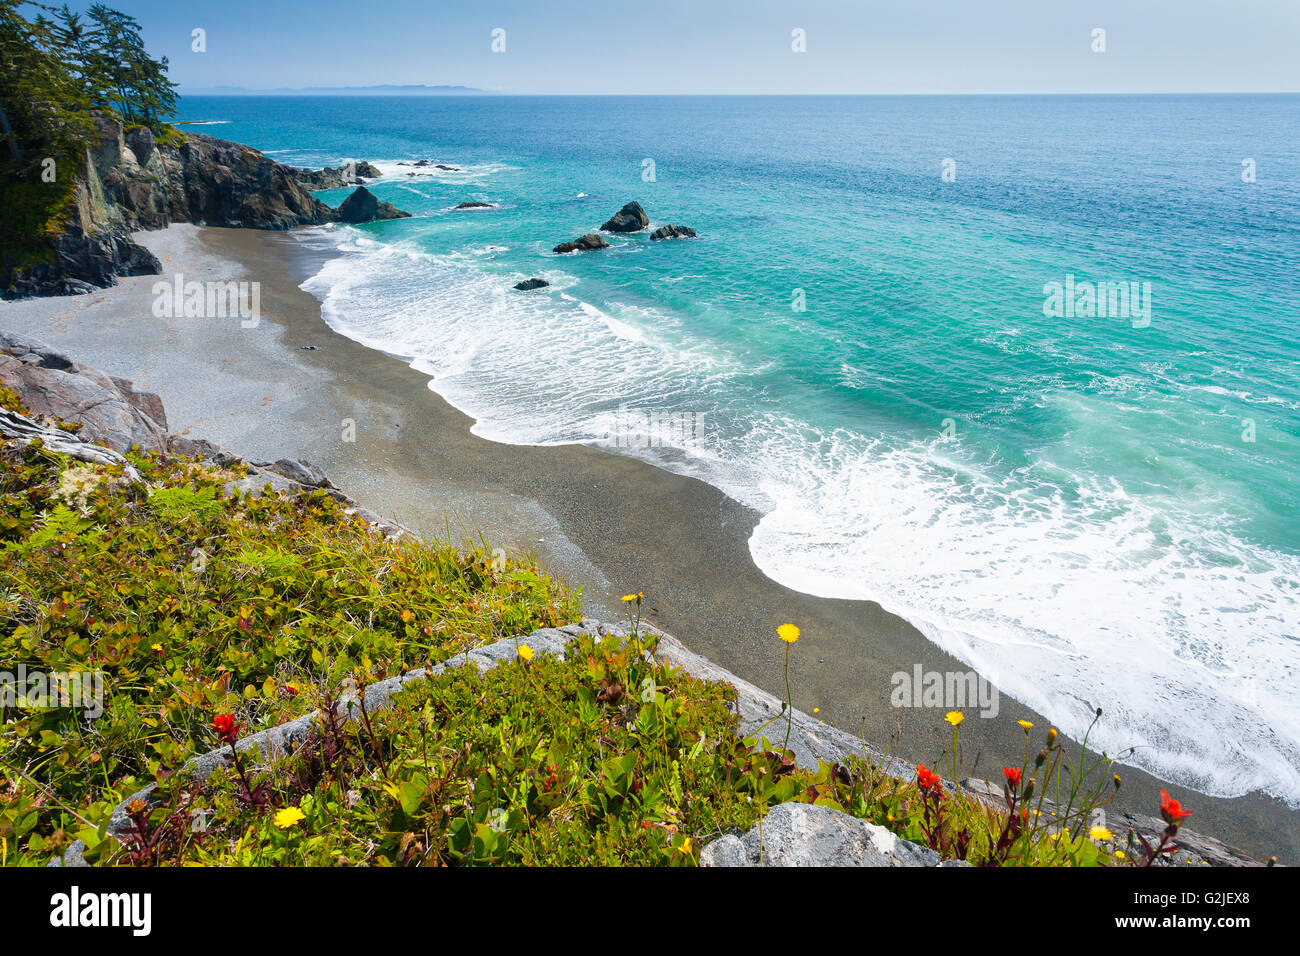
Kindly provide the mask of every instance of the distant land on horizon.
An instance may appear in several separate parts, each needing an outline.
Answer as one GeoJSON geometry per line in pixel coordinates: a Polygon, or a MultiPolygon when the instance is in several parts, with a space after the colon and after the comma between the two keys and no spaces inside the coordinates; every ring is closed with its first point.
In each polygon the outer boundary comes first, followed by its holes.
{"type": "Polygon", "coordinates": [[[383,84],[367,86],[343,86],[255,89],[236,86],[223,86],[187,88],[182,86],[178,92],[183,96],[210,95],[264,95],[268,94],[291,95],[448,95],[482,94],[488,92],[478,88],[458,85],[383,84]]]}

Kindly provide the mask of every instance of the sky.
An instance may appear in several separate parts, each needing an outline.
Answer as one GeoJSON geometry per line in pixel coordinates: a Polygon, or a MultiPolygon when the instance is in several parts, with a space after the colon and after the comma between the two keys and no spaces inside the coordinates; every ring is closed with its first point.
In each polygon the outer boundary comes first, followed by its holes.
{"type": "Polygon", "coordinates": [[[168,57],[182,92],[217,86],[260,88],[394,84],[464,85],[507,94],[773,94],[1262,92],[1300,91],[1300,0],[685,0],[391,0],[369,4],[355,0],[107,0],[141,22],[150,52],[168,57]],[[205,30],[206,52],[192,51],[192,30],[205,30]],[[493,30],[504,30],[504,51],[493,52],[493,30]],[[794,52],[794,30],[803,30],[805,50],[794,52]],[[1105,52],[1094,52],[1097,29],[1104,30],[1105,52]]]}

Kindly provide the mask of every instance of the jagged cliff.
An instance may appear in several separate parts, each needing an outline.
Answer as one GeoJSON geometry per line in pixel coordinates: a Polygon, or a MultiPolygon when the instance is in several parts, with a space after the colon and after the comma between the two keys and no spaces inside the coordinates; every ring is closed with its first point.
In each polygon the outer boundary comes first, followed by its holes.
{"type": "MultiPolygon", "coordinates": [[[[137,126],[126,131],[116,120],[97,118],[95,135],[86,150],[85,167],[75,184],[75,202],[65,230],[53,243],[53,261],[18,270],[0,260],[0,287],[5,298],[74,294],[114,285],[118,276],[159,273],[160,265],[152,253],[130,240],[133,231],[164,228],[174,222],[277,230],[341,220],[357,222],[354,203],[347,217],[313,197],[311,190],[359,184],[366,173],[379,174],[370,164],[350,164],[339,169],[312,171],[285,166],[246,146],[199,134],[170,131],[166,140],[157,140],[149,129],[137,126]]],[[[385,203],[359,203],[376,218],[400,218],[409,215],[385,203]]]]}

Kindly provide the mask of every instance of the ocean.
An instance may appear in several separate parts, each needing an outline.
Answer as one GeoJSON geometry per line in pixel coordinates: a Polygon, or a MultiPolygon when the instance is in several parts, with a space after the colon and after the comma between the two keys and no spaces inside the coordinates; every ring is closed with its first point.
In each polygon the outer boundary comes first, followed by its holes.
{"type": "Polygon", "coordinates": [[[775,581],[812,595],[877,601],[1076,738],[1100,705],[1106,714],[1090,742],[1113,753],[1136,745],[1132,762],[1166,779],[1221,797],[1262,790],[1300,807],[1300,408],[1300,96],[649,97],[185,97],[180,112],[198,131],[249,144],[290,165],[329,166],[364,158],[385,171],[372,190],[414,219],[303,231],[302,240],[337,252],[304,287],[321,298],[323,319],[345,335],[408,360],[488,439],[518,444],[590,443],[708,481],[763,515],[749,543],[755,563],[775,581]],[[551,247],[592,231],[633,198],[646,208],[652,225],[690,225],[699,239],[650,242],[647,233],[608,237],[612,249],[557,257],[551,247]],[[532,276],[550,287],[522,294],[511,287],[532,276]],[[492,202],[494,209],[454,210],[463,201],[492,202]],[[404,166],[423,158],[458,169],[404,166]]]}

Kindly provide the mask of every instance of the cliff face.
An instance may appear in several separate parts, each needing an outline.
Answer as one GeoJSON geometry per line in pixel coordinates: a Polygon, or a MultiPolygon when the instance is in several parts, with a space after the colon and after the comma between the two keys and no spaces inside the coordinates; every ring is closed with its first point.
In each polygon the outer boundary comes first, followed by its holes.
{"type": "Polygon", "coordinates": [[[97,119],[97,136],[87,150],[84,173],[77,180],[75,209],[65,231],[53,245],[57,264],[44,264],[0,276],[4,298],[81,293],[116,284],[118,276],[160,273],[161,267],[152,253],[130,240],[132,231],[164,228],[174,222],[278,230],[339,220],[337,212],[313,197],[311,190],[359,183],[362,176],[379,171],[366,163],[331,170],[311,171],[285,166],[246,146],[195,133],[179,134],[179,142],[157,142],[150,130],[137,128],[127,131],[115,120],[97,119]]]}

